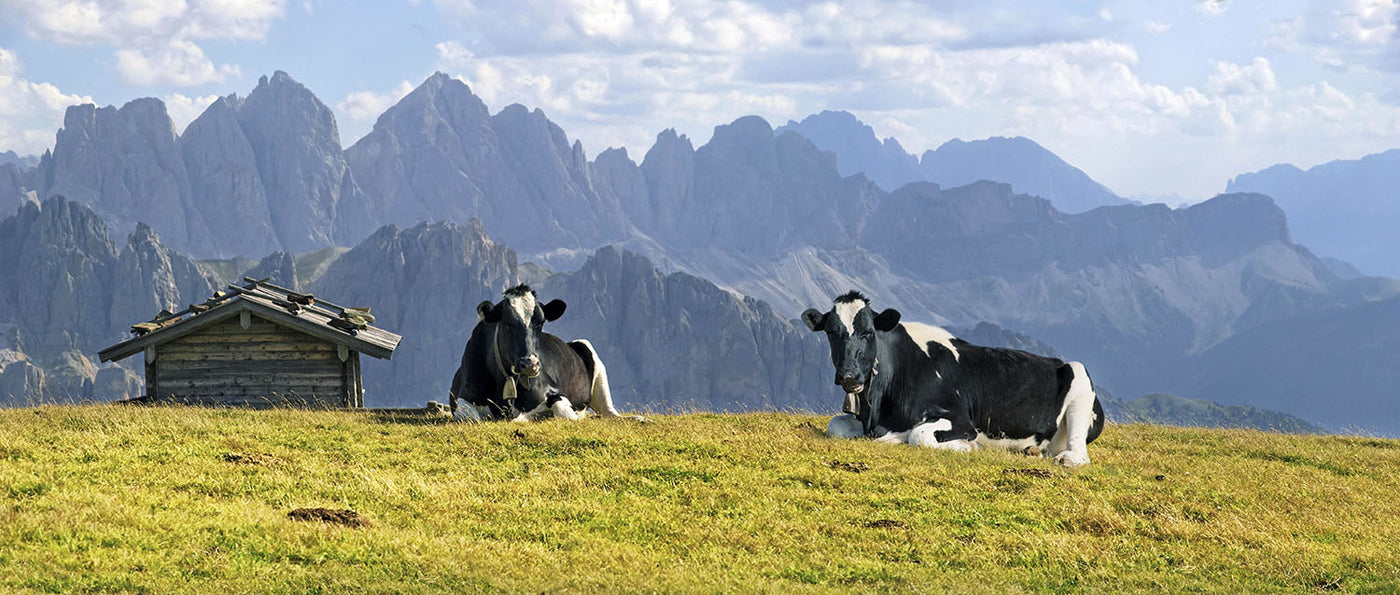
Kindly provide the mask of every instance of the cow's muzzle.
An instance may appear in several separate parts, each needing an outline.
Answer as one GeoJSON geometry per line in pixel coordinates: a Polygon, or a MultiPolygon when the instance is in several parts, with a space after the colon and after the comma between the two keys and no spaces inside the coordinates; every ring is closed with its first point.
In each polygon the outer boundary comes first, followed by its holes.
{"type": "Polygon", "coordinates": [[[530,356],[521,360],[511,367],[511,374],[517,376],[525,378],[534,378],[539,376],[541,370],[540,363],[537,357],[530,356]]]}
{"type": "Polygon", "coordinates": [[[848,373],[846,374],[841,374],[836,377],[835,383],[843,388],[844,391],[849,394],[854,394],[862,392],[865,387],[863,382],[857,378],[852,374],[848,373]]]}

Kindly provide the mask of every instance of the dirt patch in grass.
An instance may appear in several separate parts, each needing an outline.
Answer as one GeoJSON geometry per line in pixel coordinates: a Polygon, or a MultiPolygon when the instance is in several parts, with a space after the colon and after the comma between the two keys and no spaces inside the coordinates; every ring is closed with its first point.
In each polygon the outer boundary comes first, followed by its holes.
{"type": "Polygon", "coordinates": [[[845,461],[833,460],[828,462],[832,469],[848,471],[854,473],[861,473],[870,469],[869,465],[863,462],[853,461],[845,461]]]}
{"type": "Polygon", "coordinates": [[[908,524],[902,521],[887,519],[877,519],[864,524],[865,528],[882,529],[891,528],[904,529],[908,528],[908,524]]]}
{"type": "Polygon", "coordinates": [[[272,454],[264,453],[244,453],[230,452],[223,455],[223,460],[230,463],[251,465],[270,466],[280,464],[281,460],[272,454]]]}
{"type": "Polygon", "coordinates": [[[1006,468],[1001,471],[1005,475],[1016,475],[1036,478],[1047,479],[1054,477],[1054,473],[1046,469],[1026,468],[1006,468]]]}
{"type": "Polygon", "coordinates": [[[354,527],[368,526],[368,520],[362,515],[354,510],[344,509],[309,508],[299,508],[289,512],[288,517],[294,520],[309,521],[316,521],[354,527]]]}

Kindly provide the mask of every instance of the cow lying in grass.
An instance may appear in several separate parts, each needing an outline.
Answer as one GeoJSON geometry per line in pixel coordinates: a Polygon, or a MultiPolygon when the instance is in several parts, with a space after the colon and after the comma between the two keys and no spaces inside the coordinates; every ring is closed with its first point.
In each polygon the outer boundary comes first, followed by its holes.
{"type": "Polygon", "coordinates": [[[585,340],[566,342],[542,330],[543,323],[558,319],[566,309],[565,301],[556,300],[540,305],[533,289],[523,284],[506,291],[501,302],[483,301],[477,308],[479,319],[465,347],[459,368],[454,376],[450,397],[450,407],[455,418],[472,421],[493,420],[531,421],[551,416],[574,420],[586,417],[588,407],[603,417],[623,417],[614,407],[609,389],[606,369],[591,344],[585,340]]]}
{"type": "Polygon", "coordinates": [[[884,442],[903,442],[924,447],[964,451],[986,446],[1049,456],[1062,466],[1088,465],[1087,444],[1097,438],[1103,427],[1103,412],[1086,371],[1080,362],[1065,362],[1016,350],[976,346],[956,338],[943,329],[925,324],[900,322],[901,314],[891,308],[875,314],[866,297],[854,291],[836,298],[830,312],[807,309],[801,319],[811,330],[826,332],[836,370],[835,381],[847,393],[843,415],[832,418],[826,433],[834,437],[867,437],[884,442]]]}

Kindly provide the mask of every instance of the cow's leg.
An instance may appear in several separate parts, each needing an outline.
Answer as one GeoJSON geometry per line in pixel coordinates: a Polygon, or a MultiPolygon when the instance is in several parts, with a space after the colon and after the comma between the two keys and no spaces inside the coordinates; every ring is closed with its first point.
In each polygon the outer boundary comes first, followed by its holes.
{"type": "Polygon", "coordinates": [[[1059,464],[1065,466],[1081,466],[1089,463],[1090,459],[1087,453],[1087,440],[1089,432],[1095,420],[1094,406],[1096,398],[1089,376],[1080,362],[1069,362],[1073,375],[1070,386],[1065,396],[1056,431],[1051,440],[1049,455],[1059,464]]]}
{"type": "Polygon", "coordinates": [[[591,380],[591,390],[589,407],[593,409],[601,417],[623,417],[640,421],[647,421],[641,416],[620,414],[616,409],[612,400],[606,367],[589,341],[580,339],[569,343],[582,356],[591,358],[593,374],[591,380]]]}
{"type": "Polygon", "coordinates": [[[844,414],[833,417],[829,422],[825,433],[827,437],[839,439],[858,438],[864,436],[864,430],[862,424],[854,415],[844,414]]]}
{"type": "Polygon", "coordinates": [[[554,415],[562,419],[574,421],[583,419],[585,416],[574,410],[571,401],[561,396],[553,396],[549,399],[554,401],[549,409],[554,415]]]}
{"type": "Polygon", "coordinates": [[[526,423],[535,421],[547,416],[553,412],[551,407],[547,399],[541,401],[535,408],[521,413],[511,420],[513,422],[526,423]]]}
{"type": "Polygon", "coordinates": [[[916,426],[908,433],[908,443],[914,446],[958,452],[969,452],[978,448],[975,438],[976,432],[972,431],[970,422],[956,424],[948,418],[941,418],[933,421],[927,421],[916,426]]]}

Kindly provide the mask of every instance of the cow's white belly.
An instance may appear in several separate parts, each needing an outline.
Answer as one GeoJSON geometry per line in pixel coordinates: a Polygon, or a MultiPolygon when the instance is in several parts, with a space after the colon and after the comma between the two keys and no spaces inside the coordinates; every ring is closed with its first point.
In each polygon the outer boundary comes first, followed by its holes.
{"type": "Polygon", "coordinates": [[[977,444],[984,448],[994,448],[1019,453],[1038,455],[1048,452],[1049,440],[1037,441],[1034,436],[1023,438],[1012,438],[1008,437],[992,438],[984,433],[978,432],[976,439],[977,444]]]}
{"type": "Polygon", "coordinates": [[[910,445],[943,450],[949,450],[957,452],[968,452],[978,448],[978,444],[973,441],[958,439],[939,442],[936,433],[952,429],[952,422],[945,418],[919,424],[907,433],[907,441],[910,445]]]}

